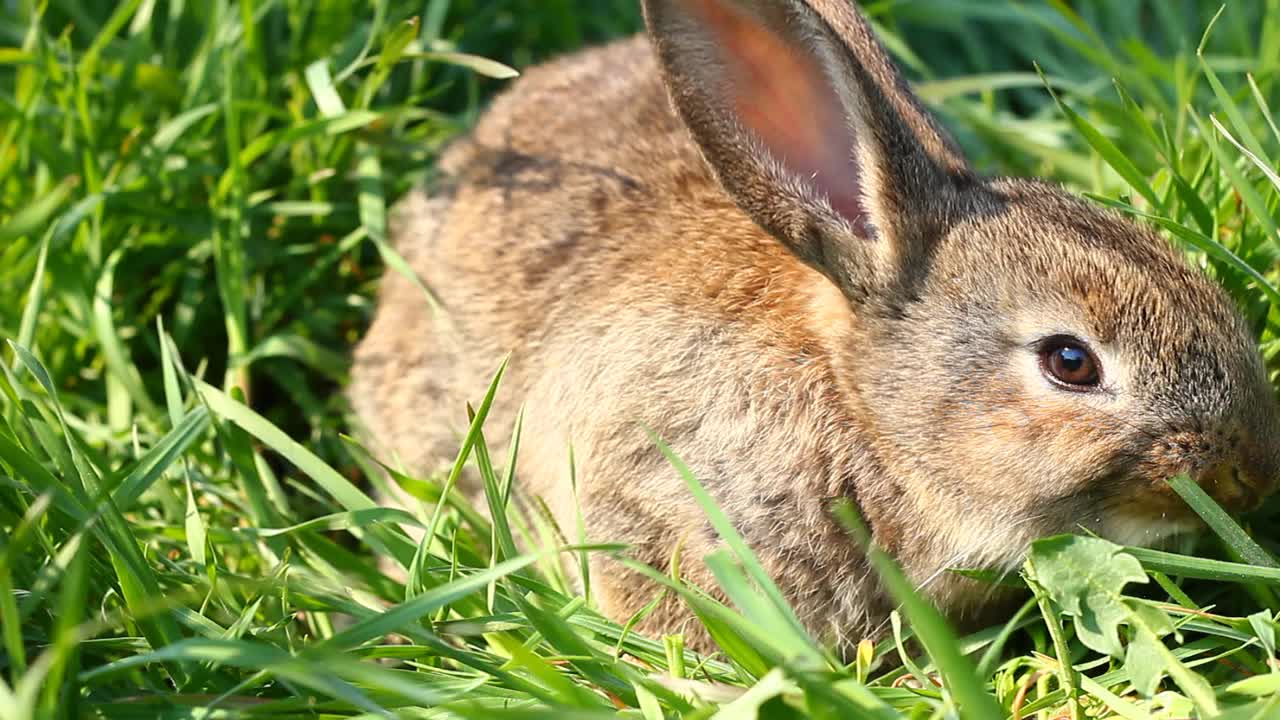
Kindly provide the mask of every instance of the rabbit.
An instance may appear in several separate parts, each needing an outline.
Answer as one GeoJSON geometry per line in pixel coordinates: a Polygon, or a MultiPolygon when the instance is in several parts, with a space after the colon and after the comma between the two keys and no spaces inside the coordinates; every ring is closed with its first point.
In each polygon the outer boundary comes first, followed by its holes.
{"type": "MultiPolygon", "coordinates": [[[[679,550],[684,580],[708,589],[717,583],[700,560],[723,543],[648,431],[664,439],[705,484],[815,637],[845,650],[882,631],[893,601],[831,507],[852,500],[881,546],[952,622],[968,628],[1004,611],[1004,594],[949,567],[1017,568],[1036,537],[1083,530],[1126,544],[1153,544],[1200,526],[1165,480],[1185,471],[1232,511],[1250,510],[1276,488],[1280,443],[1275,396],[1245,321],[1226,294],[1155,233],[1041,180],[980,177],[914,93],[850,0],[642,0],[647,33],[533,67],[492,103],[473,131],[442,153],[436,187],[408,195],[394,213],[394,242],[440,304],[434,312],[418,286],[398,273],[386,273],[372,326],[356,350],[349,398],[375,446],[422,472],[452,461],[466,424],[465,402],[483,393],[502,357],[510,361],[485,431],[500,446],[524,406],[517,470],[519,496],[541,499],[571,538],[580,512],[590,540],[628,542],[630,557],[665,572],[679,550]]],[[[623,622],[655,598],[656,585],[612,556],[590,559],[592,599],[604,614],[623,622]]],[[[686,632],[693,648],[712,644],[678,599],[668,595],[639,627],[648,633],[686,632]]]]}

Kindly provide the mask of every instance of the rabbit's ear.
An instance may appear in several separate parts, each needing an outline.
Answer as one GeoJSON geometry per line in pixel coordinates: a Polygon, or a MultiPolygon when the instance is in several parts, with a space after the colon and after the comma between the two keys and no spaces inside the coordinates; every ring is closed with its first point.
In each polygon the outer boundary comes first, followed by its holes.
{"type": "Polygon", "coordinates": [[[917,100],[850,0],[644,0],[645,15],[673,103],[729,194],[755,220],[853,296],[864,296],[880,283],[920,265],[919,253],[928,251],[929,225],[947,214],[955,185],[970,176],[966,162],[917,100]]]}

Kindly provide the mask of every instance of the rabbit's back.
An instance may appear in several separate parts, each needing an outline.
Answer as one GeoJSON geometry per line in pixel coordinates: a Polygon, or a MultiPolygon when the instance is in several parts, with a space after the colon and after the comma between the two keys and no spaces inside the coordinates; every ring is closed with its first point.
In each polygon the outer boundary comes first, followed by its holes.
{"type": "Polygon", "coordinates": [[[513,358],[486,432],[499,447],[519,405],[541,384],[550,400],[567,403],[574,387],[626,383],[664,347],[678,348],[670,366],[691,372],[688,356],[707,334],[725,334],[725,318],[737,319],[733,353],[817,352],[796,316],[805,314],[808,294],[787,288],[812,284],[814,274],[745,216],[725,194],[670,107],[647,42],[641,36],[531,69],[492,104],[473,132],[450,147],[439,163],[446,179],[431,196],[415,192],[398,205],[391,229],[396,246],[438,301],[441,312],[434,314],[417,285],[391,270],[386,275],[375,322],[357,351],[351,397],[371,436],[416,471],[452,459],[465,423],[465,402],[478,400],[504,354],[513,358]]]}
{"type": "MultiPolygon", "coordinates": [[[[419,268],[447,305],[451,315],[474,317],[487,335],[507,347],[523,344],[543,326],[554,324],[550,311],[565,304],[585,305],[596,290],[610,290],[671,240],[652,231],[654,222],[673,211],[672,185],[682,184],[681,194],[722,194],[690,138],[672,113],[646,40],[638,37],[531,69],[491,106],[472,133],[448,149],[439,166],[454,181],[454,199],[446,226],[428,251],[432,259],[419,268]]],[[[400,242],[415,242],[411,230],[400,242]]]]}
{"type": "Polygon", "coordinates": [[[415,471],[427,471],[452,458],[465,425],[465,402],[478,400],[504,354],[516,356],[487,427],[490,441],[499,445],[512,420],[524,380],[533,374],[529,349],[545,343],[563,312],[579,318],[603,279],[610,286],[649,250],[642,234],[627,226],[642,219],[631,208],[648,205],[644,217],[651,217],[657,198],[649,174],[671,168],[694,172],[692,182],[712,188],[711,177],[669,108],[646,41],[636,38],[531,68],[491,105],[472,132],[451,144],[439,161],[440,178],[430,192],[416,191],[399,202],[391,218],[392,242],[435,299],[435,311],[417,284],[390,268],[384,278],[374,322],[356,352],[350,396],[371,441],[415,471]]]}

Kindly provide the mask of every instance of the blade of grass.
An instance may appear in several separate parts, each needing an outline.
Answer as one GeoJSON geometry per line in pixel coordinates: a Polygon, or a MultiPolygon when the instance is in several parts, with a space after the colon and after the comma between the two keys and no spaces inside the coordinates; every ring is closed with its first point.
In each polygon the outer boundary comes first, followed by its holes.
{"type": "Polygon", "coordinates": [[[1043,83],[1061,112],[1098,155],[1153,207],[1164,211],[1164,205],[1150,185],[1147,179],[1124,153],[1093,125],[1063,102],[1051,85],[1043,71],[1037,68],[1043,83]]]}
{"type": "Polygon", "coordinates": [[[836,516],[847,526],[856,541],[866,550],[869,560],[889,590],[898,601],[943,678],[963,717],[970,718],[995,718],[1005,716],[994,698],[986,691],[972,664],[962,653],[957,639],[939,612],[918,594],[912,584],[893,560],[873,543],[869,532],[855,509],[846,501],[835,509],[836,516]]]}
{"type": "Polygon", "coordinates": [[[821,664],[825,661],[790,606],[749,547],[733,526],[732,522],[688,467],[663,440],[652,431],[646,429],[651,439],[680,475],[699,506],[704,512],[720,537],[729,548],[757,589],[767,597],[779,622],[776,630],[785,634],[790,646],[799,650],[807,661],[821,664]]]}

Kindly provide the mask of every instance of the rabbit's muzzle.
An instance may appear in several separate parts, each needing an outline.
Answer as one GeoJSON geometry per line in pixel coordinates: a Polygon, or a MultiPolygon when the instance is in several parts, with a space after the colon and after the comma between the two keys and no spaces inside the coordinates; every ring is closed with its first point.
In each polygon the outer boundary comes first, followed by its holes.
{"type": "Polygon", "coordinates": [[[1224,429],[1218,431],[1173,433],[1149,448],[1145,460],[1138,468],[1139,475],[1157,491],[1146,509],[1174,515],[1194,515],[1167,483],[1168,479],[1183,473],[1193,479],[1222,507],[1232,513],[1246,513],[1258,508],[1265,499],[1277,490],[1277,480],[1280,476],[1280,454],[1271,452],[1242,432],[1224,429]]]}
{"type": "Polygon", "coordinates": [[[1257,509],[1267,495],[1274,491],[1275,481],[1261,480],[1232,462],[1220,462],[1199,472],[1195,478],[1199,485],[1227,510],[1234,513],[1248,512],[1257,509]]]}

